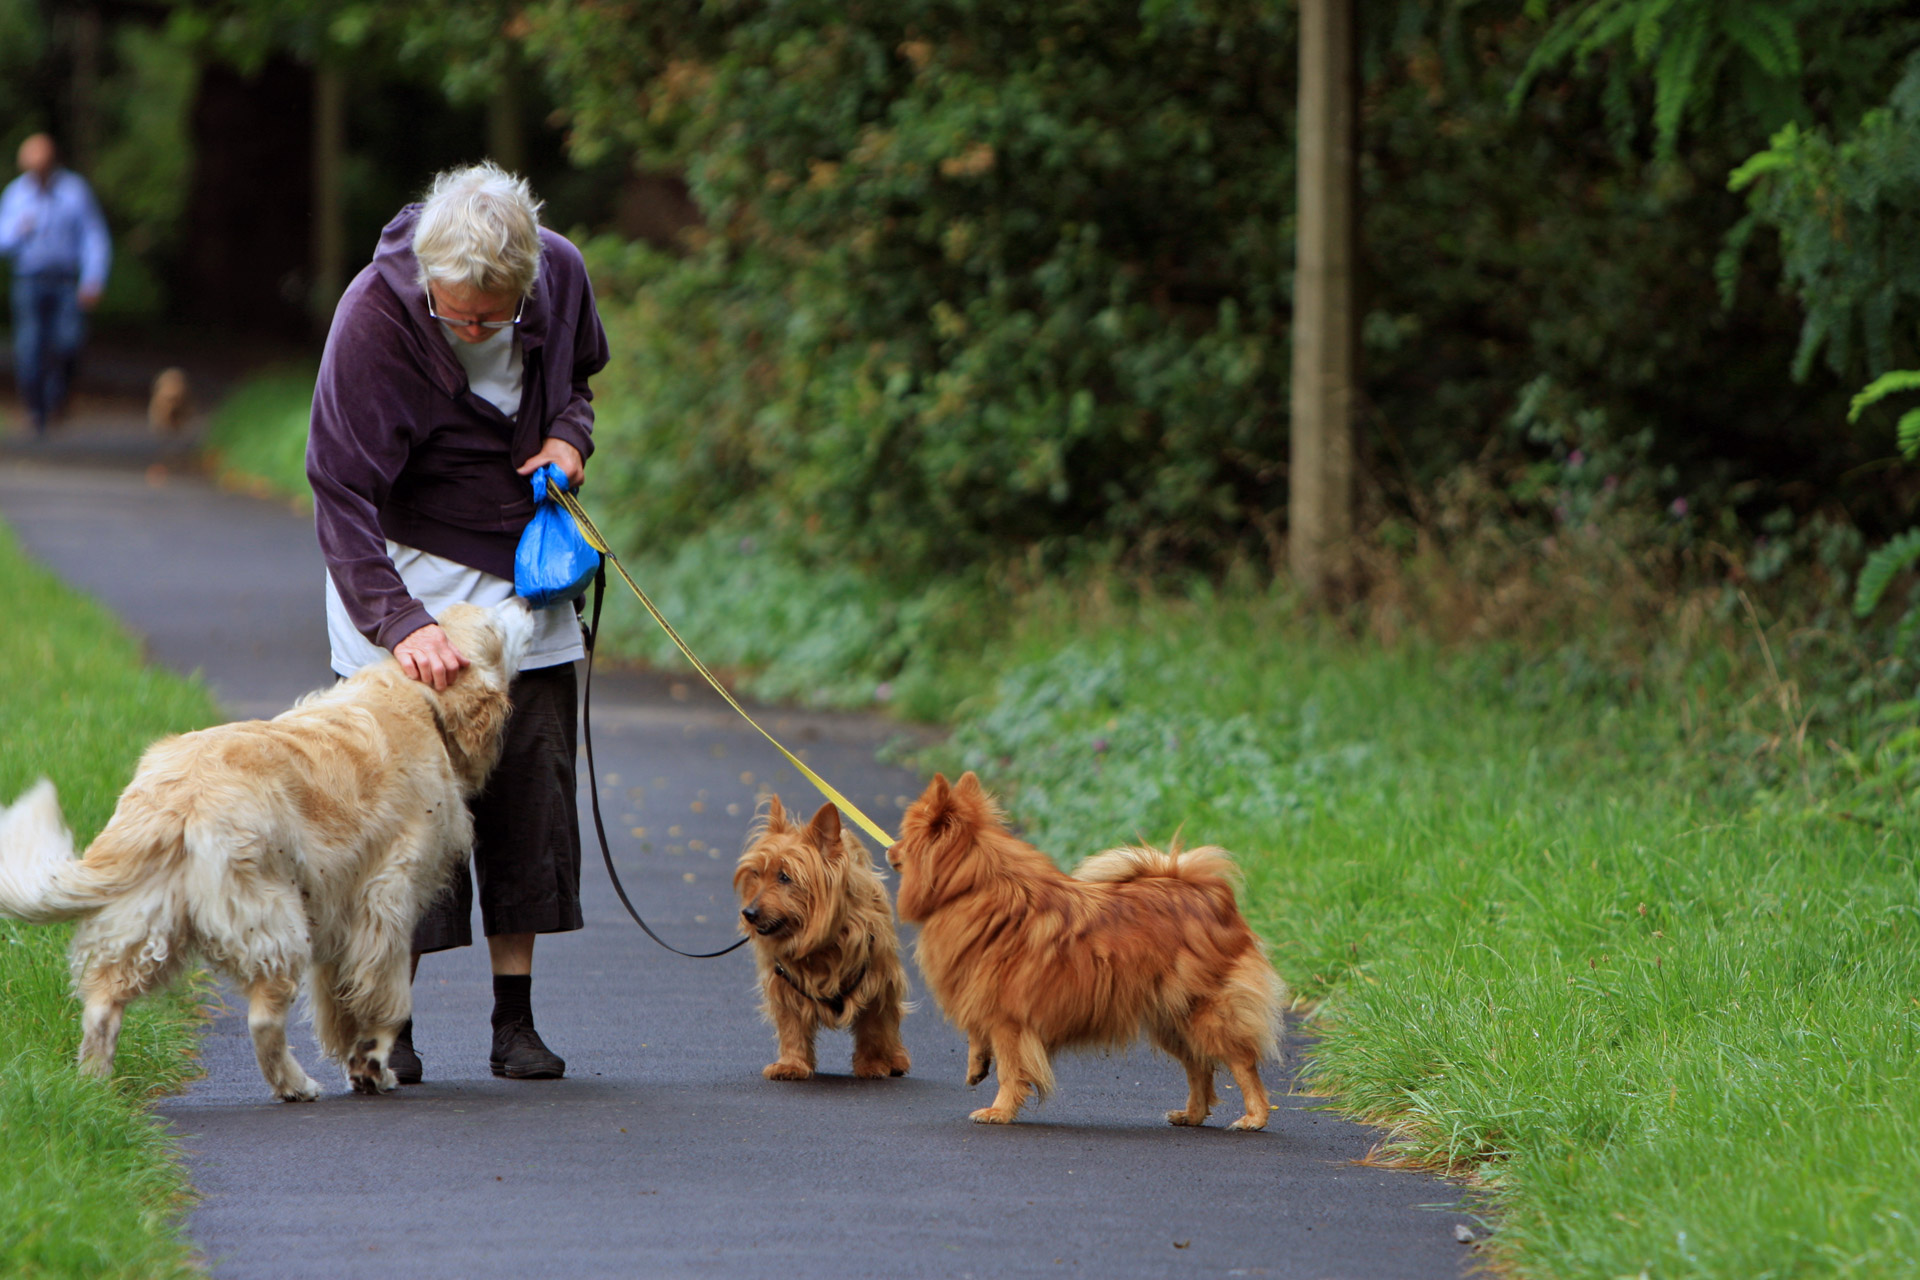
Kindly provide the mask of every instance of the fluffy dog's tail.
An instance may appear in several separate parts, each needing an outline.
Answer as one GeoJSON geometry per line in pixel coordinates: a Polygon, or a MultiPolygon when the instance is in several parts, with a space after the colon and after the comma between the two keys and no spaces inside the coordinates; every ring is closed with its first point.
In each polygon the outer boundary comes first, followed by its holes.
{"type": "Polygon", "coordinates": [[[62,818],[53,783],[43,778],[11,806],[0,810],[0,914],[38,923],[66,920],[92,913],[112,895],[113,886],[102,883],[96,869],[74,859],[73,839],[62,818]]]}
{"type": "Polygon", "coordinates": [[[1175,878],[1202,885],[1221,884],[1230,890],[1238,883],[1239,871],[1229,855],[1218,846],[1203,846],[1182,851],[1177,842],[1169,851],[1143,846],[1118,848],[1088,857],[1073,870],[1073,878],[1092,883],[1119,883],[1153,877],[1175,878]]]}

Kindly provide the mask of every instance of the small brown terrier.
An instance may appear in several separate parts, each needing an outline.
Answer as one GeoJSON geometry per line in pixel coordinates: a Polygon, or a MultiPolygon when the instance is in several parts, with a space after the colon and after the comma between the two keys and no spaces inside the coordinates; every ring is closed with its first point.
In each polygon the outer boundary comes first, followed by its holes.
{"type": "Polygon", "coordinates": [[[900,1037],[900,1022],[908,1008],[893,913],[880,875],[857,838],[843,828],[837,808],[824,804],[805,829],[789,821],[778,796],[769,796],[766,816],[740,859],[734,877],[744,931],[749,931],[762,987],[763,1011],[776,1029],[779,1057],[762,1071],[769,1080],[808,1080],[815,1072],[814,1040],[820,1027],[851,1029],[854,1040],[852,1071],[857,1078],[881,1078],[906,1074],[911,1062],[900,1037]]]}
{"type": "Polygon", "coordinates": [[[1054,1085],[1050,1055],[1063,1048],[1122,1048],[1141,1034],[1183,1065],[1189,1084],[1187,1104],[1166,1116],[1175,1125],[1202,1125],[1218,1100],[1212,1080],[1223,1062],[1241,1088],[1245,1111],[1231,1129],[1262,1129],[1271,1110],[1257,1063],[1280,1055],[1280,982],[1236,906],[1230,859],[1219,849],[1118,848],[1086,859],[1070,877],[1041,852],[1010,834],[974,773],[952,786],[940,774],[904,815],[900,839],[886,855],[900,875],[899,908],[902,920],[921,924],[915,957],[944,1014],[969,1037],[968,1085],[976,1084],[997,1064],[999,1087],[993,1105],[970,1113],[976,1123],[1010,1123],[1030,1096],[1046,1097],[1054,1085]]]}

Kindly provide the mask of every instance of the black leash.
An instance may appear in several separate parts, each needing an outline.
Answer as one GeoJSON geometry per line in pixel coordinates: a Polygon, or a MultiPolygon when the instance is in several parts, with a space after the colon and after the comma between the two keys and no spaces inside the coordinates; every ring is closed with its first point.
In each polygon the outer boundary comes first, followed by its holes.
{"type": "Polygon", "coordinates": [[[867,974],[869,966],[864,964],[838,995],[827,997],[817,995],[809,991],[781,964],[775,963],[773,967],[775,973],[803,997],[826,1008],[835,1019],[842,1016],[848,998],[855,993],[867,974]]]}
{"type": "Polygon", "coordinates": [[[621,902],[636,924],[654,941],[665,949],[687,958],[713,958],[730,953],[750,940],[746,935],[725,948],[707,953],[694,953],[683,951],[664,940],[650,928],[631,903],[617,874],[607,838],[598,795],[598,775],[594,760],[590,721],[591,690],[594,653],[599,632],[605,585],[604,561],[594,580],[591,618],[585,634],[587,669],[582,702],[582,728],[589,774],[589,786],[592,817],[609,877],[621,902]]]}

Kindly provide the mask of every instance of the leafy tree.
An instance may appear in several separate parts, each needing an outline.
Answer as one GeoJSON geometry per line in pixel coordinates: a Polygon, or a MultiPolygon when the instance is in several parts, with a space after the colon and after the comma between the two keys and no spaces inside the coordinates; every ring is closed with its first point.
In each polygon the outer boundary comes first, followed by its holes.
{"type": "Polygon", "coordinates": [[[1043,5],[887,3],[716,4],[691,10],[560,0],[528,9],[529,42],[566,86],[577,147],[630,146],[643,164],[684,169],[713,231],[672,284],[674,325],[699,317],[701,386],[674,385],[673,370],[696,362],[663,354],[629,431],[643,536],[667,538],[697,514],[749,493],[766,520],[815,531],[859,557],[894,567],[966,564],[1001,548],[1069,539],[1150,541],[1171,554],[1214,555],[1272,516],[1283,500],[1286,226],[1292,196],[1288,14],[1274,4],[1083,0],[1043,5]]]}

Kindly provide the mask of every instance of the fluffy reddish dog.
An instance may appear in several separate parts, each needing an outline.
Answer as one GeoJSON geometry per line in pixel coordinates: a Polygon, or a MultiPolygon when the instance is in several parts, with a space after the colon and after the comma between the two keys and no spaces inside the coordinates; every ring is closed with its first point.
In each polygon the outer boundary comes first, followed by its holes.
{"type": "Polygon", "coordinates": [[[815,1072],[814,1039],[820,1027],[851,1028],[854,1040],[852,1069],[855,1077],[879,1078],[906,1074],[911,1062],[900,1037],[900,1021],[907,1010],[905,973],[900,961],[893,914],[881,878],[861,843],[843,827],[836,807],[824,804],[805,829],[789,821],[778,796],[771,796],[765,818],[737,866],[733,884],[742,903],[741,920],[752,941],[762,988],[764,1013],[776,1028],[779,1057],[762,1071],[769,1080],[808,1080],[815,1072]]]}
{"type": "Polygon", "coordinates": [[[1175,1125],[1200,1125],[1218,1101],[1212,1081],[1219,1064],[1229,1067],[1243,1095],[1245,1112],[1230,1128],[1261,1129],[1270,1111],[1257,1063],[1280,1054],[1280,983],[1236,906],[1231,861],[1218,849],[1119,848],[1087,858],[1070,877],[1038,850],[1011,835],[972,772],[952,786],[939,774],[907,812],[888,860],[900,875],[900,917],[921,926],[915,957],[942,1010],[969,1038],[968,1084],[997,1067],[999,1086],[993,1105],[971,1112],[976,1123],[1011,1123],[1029,1096],[1045,1097],[1054,1085],[1050,1056],[1062,1048],[1124,1047],[1141,1034],[1184,1066],[1189,1088],[1186,1106],[1166,1116],[1175,1125]]]}

